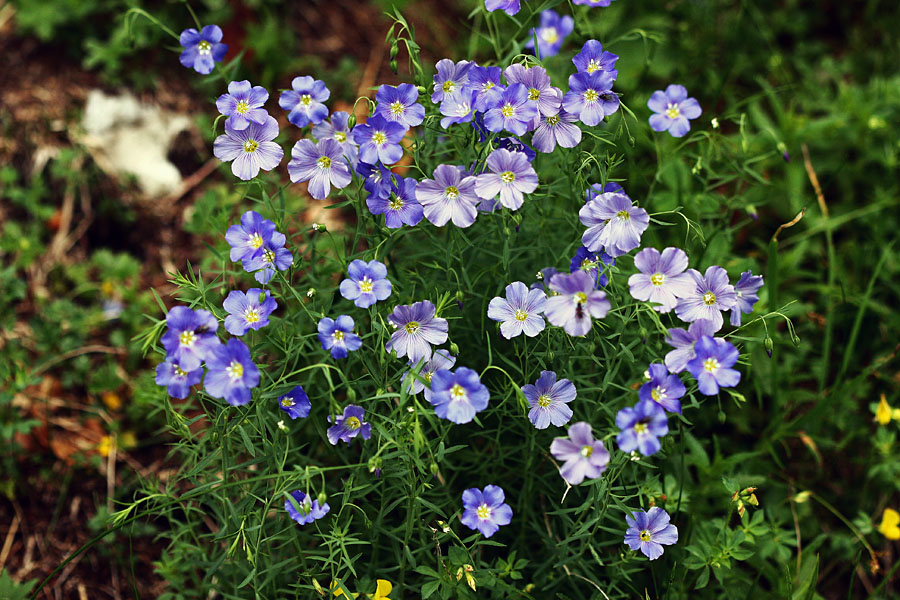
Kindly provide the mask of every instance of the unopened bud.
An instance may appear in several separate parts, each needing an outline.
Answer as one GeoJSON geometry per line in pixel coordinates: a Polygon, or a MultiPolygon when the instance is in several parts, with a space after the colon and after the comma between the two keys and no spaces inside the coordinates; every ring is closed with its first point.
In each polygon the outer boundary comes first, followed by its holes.
{"type": "Polygon", "coordinates": [[[396,60],[391,60],[389,64],[391,71],[395,74],[399,73],[398,72],[398,64],[396,60]]]}
{"type": "Polygon", "coordinates": [[[427,93],[427,91],[425,87],[420,85],[421,86],[417,86],[417,90],[420,95],[423,94],[427,93]]]}
{"type": "Polygon", "coordinates": [[[724,424],[726,421],[726,415],[723,411],[719,410],[717,415],[719,423],[724,424]]]}
{"type": "Polygon", "coordinates": [[[431,463],[431,464],[429,468],[431,473],[436,476],[439,472],[439,465],[436,463],[431,463]]]}
{"type": "Polygon", "coordinates": [[[774,346],[773,340],[767,335],[764,341],[765,350],[769,358],[772,358],[773,354],[774,346]]]}
{"type": "Polygon", "coordinates": [[[459,348],[457,344],[453,342],[451,342],[449,346],[450,353],[454,356],[457,356],[459,353],[459,348]]]}
{"type": "Polygon", "coordinates": [[[456,577],[457,581],[460,581],[463,576],[463,568],[461,567],[457,570],[456,577]]]}
{"type": "Polygon", "coordinates": [[[389,53],[390,59],[395,59],[397,56],[399,52],[399,47],[396,41],[396,40],[392,42],[389,53]]]}
{"type": "Polygon", "coordinates": [[[346,391],[346,395],[347,399],[350,403],[353,403],[356,399],[357,395],[354,389],[350,388],[349,387],[346,391]]]}
{"type": "Polygon", "coordinates": [[[320,505],[322,505],[327,502],[327,497],[326,493],[323,491],[317,495],[317,501],[318,501],[320,505]]]}
{"type": "Polygon", "coordinates": [[[350,114],[347,124],[348,130],[352,130],[356,124],[357,123],[357,119],[355,115],[354,114],[350,114]]]}

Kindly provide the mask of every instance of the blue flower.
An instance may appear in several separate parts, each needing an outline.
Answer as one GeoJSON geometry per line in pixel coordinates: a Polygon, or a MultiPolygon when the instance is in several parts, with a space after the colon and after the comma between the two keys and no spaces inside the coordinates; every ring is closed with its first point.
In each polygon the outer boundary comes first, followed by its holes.
{"type": "Polygon", "coordinates": [[[237,406],[247,404],[251,399],[251,388],[258,386],[260,375],[257,366],[252,362],[249,349],[242,341],[233,338],[225,345],[220,345],[216,347],[206,361],[207,371],[204,381],[204,386],[207,393],[214,398],[224,398],[230,405],[237,406]]]}
{"type": "Polygon", "coordinates": [[[524,200],[523,194],[533,192],[538,184],[538,176],[523,152],[511,152],[505,149],[498,148],[489,155],[486,161],[486,166],[488,171],[477,176],[475,189],[478,196],[483,199],[488,200],[492,199],[499,194],[501,205],[512,210],[520,208],[524,200]]]}
{"type": "Polygon", "coordinates": [[[741,313],[749,314],[752,313],[754,304],[759,301],[759,297],[757,293],[764,283],[762,276],[753,276],[751,271],[742,272],[738,282],[734,286],[737,302],[731,310],[730,321],[731,326],[741,326],[741,313]]]}
{"type": "Polygon", "coordinates": [[[429,401],[435,408],[437,416],[457,424],[464,424],[472,421],[475,414],[488,406],[489,394],[487,387],[480,382],[480,378],[477,372],[467,367],[458,367],[454,372],[442,369],[435,371],[431,380],[431,397],[429,401]]]}
{"type": "Polygon", "coordinates": [[[295,508],[294,503],[290,500],[286,500],[284,506],[291,518],[301,525],[309,524],[316,520],[323,518],[329,511],[330,507],[327,502],[320,506],[318,500],[313,498],[298,490],[291,493],[291,497],[295,500],[298,508],[295,508]]]}
{"type": "Polygon", "coordinates": [[[363,183],[364,189],[372,195],[379,197],[386,197],[390,192],[392,185],[392,171],[379,162],[372,164],[363,161],[359,161],[356,168],[356,172],[363,177],[363,183]]]}
{"type": "Polygon", "coordinates": [[[242,259],[242,265],[245,271],[255,273],[255,279],[260,283],[266,285],[274,276],[275,272],[287,270],[292,264],[292,253],[282,246],[285,240],[284,236],[279,234],[280,238],[273,235],[271,240],[265,243],[254,255],[242,259]]]}
{"type": "Polygon", "coordinates": [[[558,293],[547,299],[544,312],[548,321],[555,326],[562,327],[570,336],[582,336],[587,334],[592,326],[592,317],[603,318],[612,307],[604,292],[595,289],[596,280],[587,273],[580,270],[567,275],[560,273],[553,275],[549,283],[550,291],[558,293]]]}
{"type": "Polygon", "coordinates": [[[584,72],[591,74],[597,71],[602,71],[610,73],[613,77],[613,79],[617,78],[618,72],[615,68],[615,63],[619,56],[604,50],[600,42],[592,39],[587,41],[580,52],[573,57],[572,61],[576,67],[577,72],[584,72]]]}
{"type": "Polygon", "coordinates": [[[380,115],[373,115],[364,123],[356,125],[353,129],[351,135],[353,141],[359,145],[360,160],[366,163],[373,164],[379,161],[386,165],[395,163],[403,157],[403,149],[400,144],[408,128],[398,122],[388,121],[380,115]]]}
{"type": "Polygon", "coordinates": [[[724,339],[707,336],[701,336],[694,346],[695,356],[687,364],[687,369],[698,382],[699,391],[705,395],[716,395],[721,387],[735,387],[741,380],[741,372],[731,368],[737,361],[739,353],[735,347],[724,339]]]}
{"type": "Polygon", "coordinates": [[[466,89],[462,93],[447,97],[440,105],[440,111],[444,118],[442,118],[440,123],[442,128],[447,129],[452,124],[469,122],[473,119],[477,94],[475,90],[470,90],[466,89]]]}
{"type": "Polygon", "coordinates": [[[278,136],[279,130],[275,117],[267,116],[263,124],[250,123],[248,127],[242,130],[234,129],[229,118],[225,123],[225,134],[217,137],[214,142],[214,155],[219,159],[225,162],[232,161],[232,173],[242,180],[247,181],[256,177],[261,169],[268,171],[274,169],[282,160],[284,153],[280,145],[273,141],[278,136]]]}
{"type": "Polygon", "coordinates": [[[579,212],[580,222],[588,228],[582,236],[582,244],[592,251],[603,250],[612,257],[618,257],[638,247],[643,233],[649,225],[649,215],[645,209],[635,206],[630,198],[622,193],[611,192],[601,194],[583,206],[579,212]]]}
{"type": "Polygon", "coordinates": [[[432,354],[432,345],[438,345],[444,343],[448,337],[448,320],[434,316],[436,311],[434,304],[427,300],[412,304],[396,306],[393,311],[387,318],[388,322],[397,329],[391,334],[391,339],[386,345],[386,351],[390,352],[394,349],[399,357],[407,356],[412,363],[417,363],[421,358],[430,359],[432,354]]]}
{"type": "Polygon", "coordinates": [[[311,123],[316,124],[320,123],[326,119],[329,111],[324,103],[330,96],[330,92],[322,80],[316,80],[310,76],[299,76],[292,80],[292,89],[283,91],[279,98],[279,106],[284,110],[289,111],[288,120],[297,127],[303,127],[311,123]]]}
{"type": "Polygon", "coordinates": [[[423,122],[425,113],[424,106],[418,103],[418,89],[412,84],[403,83],[398,86],[381,85],[376,93],[377,106],[374,115],[380,115],[388,121],[396,122],[407,128],[419,125],[423,122]]]}
{"type": "Polygon", "coordinates": [[[486,67],[475,66],[470,69],[468,76],[468,86],[475,94],[474,106],[477,111],[484,112],[497,106],[505,88],[501,82],[502,69],[496,66],[486,67]]]}
{"type": "Polygon", "coordinates": [[[635,299],[657,303],[653,308],[661,313],[670,312],[677,304],[679,299],[690,294],[695,285],[692,277],[684,272],[688,265],[688,258],[685,252],[677,248],[668,247],[661,252],[654,248],[644,248],[635,255],[634,264],[640,272],[630,276],[628,281],[630,293],[635,299]]]}
{"type": "Polygon", "coordinates": [[[218,326],[218,320],[209,311],[201,309],[195,311],[184,306],[175,306],[168,313],[166,319],[168,330],[161,338],[161,342],[167,353],[167,360],[174,361],[184,372],[190,372],[200,368],[202,362],[208,359],[211,354],[221,343],[216,334],[218,326]]]}
{"type": "Polygon", "coordinates": [[[519,12],[520,8],[520,0],[485,0],[485,7],[487,11],[492,12],[498,10],[502,10],[511,16],[512,16],[519,12]]]}
{"type": "Polygon", "coordinates": [[[266,242],[273,241],[276,246],[283,246],[286,241],[283,234],[275,231],[276,227],[274,222],[264,218],[258,213],[254,211],[247,211],[242,215],[240,225],[231,225],[226,232],[225,238],[231,247],[230,254],[231,260],[235,262],[251,257],[259,251],[266,242]]]}
{"type": "Polygon", "coordinates": [[[483,491],[476,488],[470,488],[465,490],[462,495],[464,511],[461,517],[461,522],[472,530],[480,531],[486,538],[490,537],[499,530],[499,526],[510,524],[513,514],[511,507],[505,503],[505,495],[503,489],[495,485],[486,485],[483,491]]]}
{"type": "Polygon", "coordinates": [[[345,157],[349,162],[352,168],[356,170],[359,160],[359,155],[358,146],[350,139],[349,118],[349,114],[343,111],[337,111],[332,113],[330,119],[317,124],[313,128],[313,136],[320,142],[327,139],[331,139],[337,142],[341,147],[345,157]]]}
{"type": "MultiPolygon", "coordinates": [[[[332,445],[336,445],[340,441],[344,441],[349,445],[352,439],[359,436],[364,440],[370,439],[371,435],[371,425],[363,420],[365,411],[361,407],[350,404],[345,407],[343,415],[339,416],[333,421],[335,424],[328,428],[327,433],[328,440],[332,445]]],[[[332,423],[332,418],[330,415],[327,420],[332,423]]]]}
{"type": "Polygon", "coordinates": [[[619,96],[612,91],[612,86],[615,78],[610,72],[602,71],[597,71],[593,73],[581,72],[570,75],[568,82],[569,88],[563,99],[563,108],[567,111],[578,116],[583,123],[590,126],[598,125],[607,116],[617,111],[620,104],[619,96]]]}
{"type": "Polygon", "coordinates": [[[396,177],[397,183],[392,184],[390,194],[386,197],[371,195],[366,199],[367,206],[373,215],[385,214],[385,223],[388,228],[399,228],[405,224],[413,227],[420,222],[425,214],[423,208],[416,199],[416,193],[417,181],[412,178],[396,177]]]}
{"type": "Polygon", "coordinates": [[[348,267],[349,278],[342,281],[340,285],[340,292],[343,297],[349,300],[353,300],[356,307],[367,308],[379,301],[384,300],[392,294],[392,283],[386,278],[387,270],[384,264],[376,260],[366,262],[358,259],[352,261],[348,267]]]}
{"type": "Polygon", "coordinates": [[[689,119],[696,119],[703,113],[697,99],[687,97],[688,91],[682,85],[673,84],[668,86],[664,92],[660,90],[654,92],[648,102],[648,107],[656,113],[650,116],[649,121],[651,128],[656,132],[668,131],[674,138],[683,137],[690,129],[689,119]]]}
{"type": "Polygon", "coordinates": [[[200,367],[191,371],[185,371],[181,369],[177,361],[169,359],[159,364],[156,369],[156,373],[155,382],[161,386],[167,386],[167,392],[172,398],[183,399],[189,395],[191,387],[199,383],[202,379],[203,369],[200,367]]]}
{"type": "Polygon", "coordinates": [[[505,287],[506,298],[496,297],[490,301],[486,315],[493,320],[501,322],[500,331],[502,336],[507,339],[511,339],[524,333],[528,337],[537,336],[545,327],[545,322],[542,316],[545,307],[546,299],[544,292],[538,289],[529,290],[524,283],[516,281],[505,287]]]}
{"type": "Polygon", "coordinates": [[[540,16],[540,26],[532,30],[524,47],[534,51],[534,41],[537,37],[539,55],[542,58],[557,55],[566,36],[572,32],[574,25],[573,17],[567,15],[562,17],[554,11],[549,9],[543,11],[540,16]]]}
{"type": "Polygon", "coordinates": [[[268,290],[264,291],[258,288],[250,288],[246,294],[238,290],[230,292],[223,303],[223,307],[229,314],[225,319],[225,328],[231,335],[242,336],[250,329],[257,330],[269,324],[268,317],[277,307],[277,303],[268,290]]]}
{"type": "Polygon", "coordinates": [[[571,260],[570,265],[570,272],[574,272],[580,270],[588,273],[594,279],[596,290],[608,284],[608,277],[601,269],[601,264],[611,266],[615,265],[615,259],[604,252],[592,252],[582,245],[571,260]]]}
{"type": "Polygon", "coordinates": [[[720,329],[724,323],[722,312],[731,309],[738,302],[734,287],[729,282],[728,275],[724,268],[714,265],[709,267],[702,276],[696,269],[690,269],[686,272],[693,278],[693,283],[680,298],[675,307],[676,314],[682,321],[693,322],[699,319],[707,319],[713,322],[716,332],[720,329]]]}
{"type": "Polygon", "coordinates": [[[595,440],[592,434],[591,427],[587,422],[578,422],[568,427],[569,438],[555,438],[551,444],[550,452],[558,460],[564,461],[564,465],[559,470],[562,477],[571,485],[578,485],[586,478],[594,479],[599,478],[606,469],[610,459],[610,454],[606,449],[602,440],[595,440]]]}
{"type": "Polygon", "coordinates": [[[619,449],[625,452],[631,452],[637,449],[645,456],[653,455],[660,450],[661,446],[658,438],[664,436],[668,433],[668,425],[665,411],[659,404],[651,400],[641,400],[633,407],[627,407],[622,409],[617,413],[615,422],[620,431],[616,439],[619,449]]]}
{"type": "Polygon", "coordinates": [[[659,507],[652,507],[648,512],[640,511],[633,511],[631,516],[626,516],[627,529],[625,534],[624,541],[632,550],[639,550],[652,561],[658,558],[663,554],[662,545],[674,545],[678,540],[678,532],[676,527],[669,523],[670,517],[666,511],[659,507]]]}
{"type": "MultiPolygon", "coordinates": [[[[432,393],[430,385],[434,373],[438,370],[446,370],[452,368],[456,362],[456,357],[452,356],[447,350],[441,349],[437,349],[433,354],[431,359],[424,364],[418,372],[420,377],[426,381],[428,385],[413,377],[407,386],[407,393],[414,394],[424,391],[424,396],[426,401],[430,401],[432,393]]],[[[405,371],[400,379],[405,382],[410,371],[405,371]]],[[[411,367],[415,364],[410,362],[411,367]]]]}
{"type": "Polygon", "coordinates": [[[235,131],[246,129],[251,123],[265,124],[268,114],[263,107],[270,94],[261,86],[252,86],[248,80],[233,81],[228,84],[228,93],[220,96],[216,102],[219,112],[227,117],[227,122],[231,123],[232,127],[235,131]]]}
{"type": "Polygon", "coordinates": [[[675,349],[666,354],[664,361],[670,373],[678,373],[685,370],[687,363],[695,357],[694,345],[702,336],[713,336],[717,330],[714,322],[708,319],[699,319],[691,324],[687,331],[679,328],[668,329],[667,336],[664,341],[675,349]]]}
{"type": "Polygon", "coordinates": [[[433,92],[431,99],[433,103],[437,103],[442,102],[445,98],[459,94],[467,87],[469,70],[477,65],[473,62],[463,60],[456,63],[449,59],[445,58],[436,63],[436,68],[437,72],[433,78],[433,92]]]}
{"type": "Polygon", "coordinates": [[[307,190],[312,197],[319,200],[326,199],[331,190],[331,185],[340,190],[352,182],[352,175],[347,162],[344,158],[345,154],[343,147],[336,141],[332,139],[324,139],[315,144],[309,139],[298,140],[292,149],[291,158],[288,164],[288,170],[291,181],[295,183],[308,181],[307,190]]]}
{"type": "Polygon", "coordinates": [[[647,383],[643,384],[639,390],[639,400],[650,400],[657,403],[668,411],[682,414],[681,404],[679,399],[684,396],[686,389],[680,378],[676,375],[669,373],[665,365],[658,363],[652,363],[647,370],[651,378],[647,383]]]}
{"type": "Polygon", "coordinates": [[[287,394],[278,399],[280,409],[288,414],[291,419],[306,418],[309,414],[311,410],[311,403],[309,398],[303,387],[298,385],[287,394]]]}
{"type": "Polygon", "coordinates": [[[608,182],[605,186],[597,183],[594,184],[585,191],[585,204],[605,193],[614,192],[627,196],[627,194],[624,189],[620,184],[613,182],[608,182]]]}
{"type": "Polygon", "coordinates": [[[578,120],[577,116],[564,110],[560,110],[558,114],[546,116],[542,115],[539,123],[532,136],[532,143],[537,150],[543,153],[550,153],[558,146],[566,148],[572,148],[578,145],[582,138],[582,130],[575,124],[578,120]]]}
{"type": "Polygon", "coordinates": [[[529,129],[534,120],[539,115],[537,105],[529,100],[529,92],[525,85],[518,83],[513,83],[503,91],[496,106],[486,111],[484,117],[485,127],[492,132],[498,132],[506,130],[516,135],[524,135],[529,129]]]}
{"type": "Polygon", "coordinates": [[[559,88],[551,86],[551,80],[544,67],[534,66],[528,68],[520,64],[512,64],[505,69],[504,74],[509,84],[520,83],[526,87],[528,101],[538,109],[540,115],[555,115],[561,110],[563,94],[559,88]]]}
{"type": "Polygon", "coordinates": [[[542,371],[535,384],[526,384],[520,388],[531,406],[528,417],[536,429],[546,429],[551,423],[558,427],[564,425],[571,419],[573,412],[567,404],[576,398],[577,392],[573,383],[567,379],[557,380],[557,373],[550,371],[542,371]]]}
{"type": "Polygon", "coordinates": [[[324,350],[330,350],[332,358],[339,359],[346,358],[350,351],[357,351],[362,345],[362,340],[357,334],[353,333],[354,321],[350,316],[342,315],[335,320],[324,316],[318,323],[318,338],[324,350]]]}
{"type": "Polygon", "coordinates": [[[221,28],[216,25],[206,25],[199,32],[193,28],[186,29],[180,34],[179,41],[184,50],[180,55],[180,63],[187,68],[192,68],[197,72],[205,75],[211,73],[215,63],[222,61],[228,49],[228,45],[221,42],[223,35],[221,28]]]}
{"type": "Polygon", "coordinates": [[[450,219],[456,226],[464,228],[471,226],[475,221],[477,214],[476,208],[480,200],[475,192],[476,178],[466,173],[462,167],[441,164],[434,171],[434,179],[424,179],[416,186],[416,198],[423,208],[425,218],[438,227],[443,227],[450,219]]]}

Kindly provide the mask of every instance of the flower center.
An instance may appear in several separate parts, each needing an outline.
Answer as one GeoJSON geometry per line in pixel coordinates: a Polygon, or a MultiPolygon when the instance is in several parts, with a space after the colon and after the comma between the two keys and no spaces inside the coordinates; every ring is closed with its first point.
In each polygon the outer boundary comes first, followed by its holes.
{"type": "Polygon", "coordinates": [[[303,94],[302,96],[301,94],[300,102],[305,106],[310,106],[312,99],[310,94],[303,94]]]}
{"type": "Polygon", "coordinates": [[[457,187],[453,186],[448,186],[445,190],[445,194],[448,199],[455,199],[459,196],[459,191],[457,187]]]}
{"type": "Polygon", "coordinates": [[[652,275],[650,279],[652,284],[657,287],[662,285],[665,281],[665,275],[661,273],[657,272],[652,275]]]}
{"type": "Polygon", "coordinates": [[[546,117],[546,123],[551,126],[555,126],[559,123],[560,119],[561,118],[557,115],[553,115],[546,117]]]}
{"type": "Polygon", "coordinates": [[[245,313],[245,319],[247,323],[255,323],[260,321],[260,315],[258,311],[254,308],[248,308],[245,313]]]}
{"type": "Polygon", "coordinates": [[[263,255],[263,259],[264,263],[271,264],[275,262],[275,255],[273,251],[269,249],[265,249],[263,255]]]}
{"type": "Polygon", "coordinates": [[[212,47],[211,43],[205,40],[203,40],[198,43],[197,47],[198,53],[202,55],[206,55],[211,53],[211,47],[212,47]]]}
{"type": "Polygon", "coordinates": [[[381,145],[386,143],[388,139],[386,134],[381,131],[376,131],[372,136],[372,142],[377,145],[381,145]]]}
{"type": "Polygon", "coordinates": [[[477,518],[484,520],[489,519],[491,514],[491,509],[486,503],[482,503],[476,510],[477,518]]]}
{"type": "Polygon", "coordinates": [[[249,109],[249,103],[245,100],[241,100],[237,102],[235,109],[236,112],[242,115],[247,113],[249,109]]]}
{"type": "Polygon", "coordinates": [[[407,333],[411,335],[416,335],[420,327],[420,323],[415,321],[409,321],[404,327],[407,333]]]}
{"type": "Polygon", "coordinates": [[[350,416],[345,421],[345,425],[348,429],[352,430],[356,430],[360,428],[361,424],[359,419],[354,416],[350,416]]]}
{"type": "Polygon", "coordinates": [[[707,291],[703,296],[703,301],[705,305],[710,306],[716,304],[716,295],[711,291],[707,291]]]}
{"type": "Polygon", "coordinates": [[[584,258],[580,266],[580,270],[589,271],[597,267],[598,263],[593,261],[589,258],[584,258]]]}
{"type": "Polygon", "coordinates": [[[559,36],[558,31],[554,28],[545,28],[541,30],[541,39],[545,42],[549,44],[553,44],[558,40],[559,36]]]}
{"type": "Polygon", "coordinates": [[[544,408],[548,407],[551,403],[551,400],[549,396],[545,395],[540,395],[537,400],[537,403],[539,407],[543,407],[544,408]]]}
{"type": "Polygon", "coordinates": [[[720,367],[719,361],[715,358],[708,358],[703,362],[703,366],[704,370],[710,373],[715,373],[720,367]]]}
{"type": "Polygon", "coordinates": [[[651,390],[651,397],[654,401],[659,402],[662,397],[663,397],[664,393],[659,386],[657,386],[651,390]]]}
{"type": "Polygon", "coordinates": [[[250,236],[248,244],[253,248],[256,249],[260,248],[264,242],[263,238],[261,237],[259,233],[255,233],[251,236],[250,236]]]}
{"type": "Polygon", "coordinates": [[[642,421],[635,424],[633,428],[636,434],[645,434],[648,430],[648,424],[642,421]]]}
{"type": "Polygon", "coordinates": [[[591,74],[598,70],[601,70],[602,67],[596,59],[591,59],[587,65],[586,70],[589,74],[591,74]]]}
{"type": "Polygon", "coordinates": [[[368,293],[372,292],[373,286],[373,280],[367,276],[363,276],[365,277],[358,283],[360,292],[363,293],[368,293]]]}
{"type": "Polygon", "coordinates": [[[257,141],[250,139],[244,142],[243,148],[245,152],[250,153],[254,152],[258,149],[259,145],[257,141]]]}
{"type": "Polygon", "coordinates": [[[515,319],[518,321],[525,321],[528,317],[528,313],[525,311],[521,309],[517,309],[514,314],[515,319]]]}
{"type": "Polygon", "coordinates": [[[531,100],[535,101],[539,99],[541,94],[540,90],[536,88],[530,88],[529,90],[528,99],[531,100]]]}
{"type": "Polygon", "coordinates": [[[510,118],[514,115],[515,111],[514,107],[508,103],[501,108],[501,113],[505,118],[510,118]]]}
{"type": "Polygon", "coordinates": [[[463,387],[458,384],[454,384],[451,388],[449,392],[452,400],[457,401],[465,400],[466,396],[466,391],[463,387]]]}
{"type": "Polygon", "coordinates": [[[340,343],[343,342],[346,333],[340,330],[337,330],[332,333],[334,339],[336,343],[340,343]]]}
{"type": "Polygon", "coordinates": [[[345,143],[347,139],[347,137],[346,133],[338,131],[336,131],[334,135],[334,139],[340,143],[345,143]]]}
{"type": "Polygon", "coordinates": [[[390,111],[392,115],[397,116],[402,115],[405,110],[405,105],[399,101],[394,101],[390,106],[390,111]]]}
{"type": "Polygon", "coordinates": [[[319,169],[329,169],[332,163],[332,159],[327,156],[321,156],[317,162],[319,169]]]}
{"type": "Polygon", "coordinates": [[[651,541],[651,535],[649,531],[647,530],[642,530],[640,533],[640,540],[643,542],[647,542],[651,541]]]}
{"type": "Polygon", "coordinates": [[[483,89],[484,91],[488,91],[494,88],[496,86],[495,85],[492,81],[488,81],[483,85],[483,89]]]}
{"type": "Polygon", "coordinates": [[[599,95],[597,91],[593,89],[589,89],[584,92],[584,100],[589,103],[597,102],[599,95]]]}
{"type": "Polygon", "coordinates": [[[630,215],[628,211],[626,210],[621,210],[616,213],[616,217],[620,218],[621,219],[626,220],[630,219],[630,215]]]}
{"type": "Polygon", "coordinates": [[[591,456],[592,455],[594,450],[592,446],[588,445],[586,445],[581,448],[580,453],[583,457],[587,458],[591,456]]]}
{"type": "Polygon", "coordinates": [[[183,331],[180,335],[180,344],[188,347],[192,346],[196,339],[195,333],[192,329],[188,331],[183,331]]]}
{"type": "Polygon", "coordinates": [[[471,110],[471,105],[467,102],[462,102],[457,107],[457,117],[464,117],[468,115],[471,110]]]}
{"type": "Polygon", "coordinates": [[[677,103],[669,103],[665,112],[666,116],[671,119],[677,119],[680,115],[680,111],[679,107],[677,103]]]}
{"type": "Polygon", "coordinates": [[[389,207],[393,210],[399,210],[403,208],[404,204],[403,199],[398,196],[394,195],[389,202],[389,207]]]}
{"type": "Polygon", "coordinates": [[[577,304],[582,304],[586,303],[587,299],[587,294],[583,292],[578,292],[574,294],[574,298],[577,304]]]}
{"type": "Polygon", "coordinates": [[[516,178],[516,174],[511,171],[505,171],[500,174],[501,181],[508,184],[514,182],[516,178]]]}
{"type": "Polygon", "coordinates": [[[455,81],[449,80],[451,81],[447,81],[443,82],[442,86],[442,90],[446,93],[451,93],[454,89],[455,85],[455,81]]]}
{"type": "Polygon", "coordinates": [[[236,360],[233,360],[226,369],[227,373],[232,380],[237,380],[243,377],[244,372],[244,368],[242,364],[236,360]]]}
{"type": "Polygon", "coordinates": [[[433,372],[430,372],[422,374],[422,377],[429,383],[431,382],[433,374],[433,372]]]}
{"type": "Polygon", "coordinates": [[[281,406],[288,408],[293,406],[296,404],[295,403],[291,397],[286,397],[281,400],[281,406]]]}
{"type": "Polygon", "coordinates": [[[177,364],[174,368],[175,374],[179,377],[185,377],[189,374],[188,373],[180,368],[177,364]]]}

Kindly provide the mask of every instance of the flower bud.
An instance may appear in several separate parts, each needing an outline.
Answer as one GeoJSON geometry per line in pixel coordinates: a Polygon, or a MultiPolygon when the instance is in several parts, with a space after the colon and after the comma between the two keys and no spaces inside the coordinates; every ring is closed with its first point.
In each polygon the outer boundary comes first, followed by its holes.
{"type": "Polygon", "coordinates": [[[325,492],[323,491],[317,495],[317,500],[321,506],[323,504],[327,501],[327,496],[325,492]]]}
{"type": "Polygon", "coordinates": [[[726,421],[726,415],[723,410],[719,410],[718,413],[717,417],[720,424],[724,424],[726,421]]]}
{"type": "Polygon", "coordinates": [[[399,73],[398,72],[398,64],[396,60],[391,60],[389,64],[391,71],[395,74],[399,73]]]}
{"type": "Polygon", "coordinates": [[[431,473],[436,476],[439,472],[439,467],[437,463],[432,462],[429,468],[431,473]]]}
{"type": "Polygon", "coordinates": [[[351,388],[348,388],[346,392],[346,396],[348,401],[352,403],[355,401],[357,396],[355,390],[351,388]]]}
{"type": "Polygon", "coordinates": [[[395,39],[394,41],[392,41],[389,53],[390,59],[395,59],[397,56],[399,52],[399,47],[395,39]]]}
{"type": "Polygon", "coordinates": [[[459,353],[459,348],[457,344],[453,342],[451,342],[449,348],[450,352],[453,356],[457,356],[459,353]]]}
{"type": "Polygon", "coordinates": [[[764,341],[764,346],[767,354],[770,359],[773,355],[774,344],[772,339],[767,335],[764,341]]]}
{"type": "Polygon", "coordinates": [[[357,122],[357,119],[355,115],[351,113],[349,117],[348,118],[347,127],[348,125],[348,130],[352,130],[355,126],[357,122]]]}
{"type": "Polygon", "coordinates": [[[427,93],[427,91],[425,87],[420,85],[421,86],[417,86],[417,90],[420,95],[423,94],[427,93]]]}

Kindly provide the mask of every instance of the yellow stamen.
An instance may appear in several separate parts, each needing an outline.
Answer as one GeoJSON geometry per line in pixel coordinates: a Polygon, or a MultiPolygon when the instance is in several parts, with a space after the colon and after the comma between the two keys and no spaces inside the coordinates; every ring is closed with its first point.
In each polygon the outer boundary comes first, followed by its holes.
{"type": "Polygon", "coordinates": [[[242,378],[244,373],[244,369],[242,364],[235,360],[226,367],[226,371],[231,379],[236,380],[242,378]]]}
{"type": "Polygon", "coordinates": [[[345,420],[345,425],[348,429],[353,430],[359,429],[361,426],[360,420],[356,417],[352,416],[345,420]]]}
{"type": "Polygon", "coordinates": [[[380,145],[385,144],[388,140],[387,135],[381,131],[376,131],[372,136],[372,142],[376,145],[380,145]]]}
{"type": "Polygon", "coordinates": [[[662,285],[665,281],[665,275],[657,272],[652,275],[650,279],[652,284],[657,287],[662,285]]]}
{"type": "Polygon", "coordinates": [[[517,309],[514,314],[515,319],[518,321],[525,321],[528,317],[528,313],[525,311],[521,309],[517,309]]]}
{"type": "Polygon", "coordinates": [[[481,504],[476,510],[476,514],[479,519],[489,519],[491,514],[491,508],[485,503],[481,504]]]}
{"type": "Polygon", "coordinates": [[[589,89],[584,92],[584,101],[589,102],[587,103],[592,103],[597,101],[599,97],[597,90],[589,89]]]}
{"type": "Polygon", "coordinates": [[[319,169],[329,169],[332,163],[332,159],[327,156],[321,156],[317,161],[319,169]]]}
{"type": "Polygon", "coordinates": [[[716,296],[713,292],[709,291],[703,295],[703,301],[705,305],[710,306],[716,304],[716,296]]]}
{"type": "Polygon", "coordinates": [[[665,112],[666,116],[671,119],[677,119],[680,115],[680,110],[678,104],[669,103],[665,112]]]}
{"type": "Polygon", "coordinates": [[[254,152],[258,149],[259,145],[258,141],[252,140],[248,140],[244,143],[243,148],[245,152],[250,153],[254,152]]]}
{"type": "Polygon", "coordinates": [[[502,182],[507,183],[511,183],[515,181],[516,177],[515,173],[511,171],[505,171],[500,174],[500,178],[502,182]]]}
{"type": "Polygon", "coordinates": [[[182,332],[179,337],[181,345],[191,347],[196,340],[195,331],[191,330],[182,332]]]}
{"type": "Polygon", "coordinates": [[[361,293],[368,293],[372,292],[373,287],[374,283],[367,275],[359,283],[359,288],[361,293]]]}
{"type": "Polygon", "coordinates": [[[448,186],[445,190],[445,194],[448,199],[456,199],[459,195],[459,191],[457,187],[453,186],[448,186]]]}
{"type": "Polygon", "coordinates": [[[415,335],[418,331],[420,327],[420,323],[415,321],[409,321],[404,327],[407,333],[411,335],[415,335]]]}
{"type": "Polygon", "coordinates": [[[549,396],[545,395],[540,395],[537,400],[537,401],[538,406],[545,408],[551,404],[551,400],[549,396]]]}

